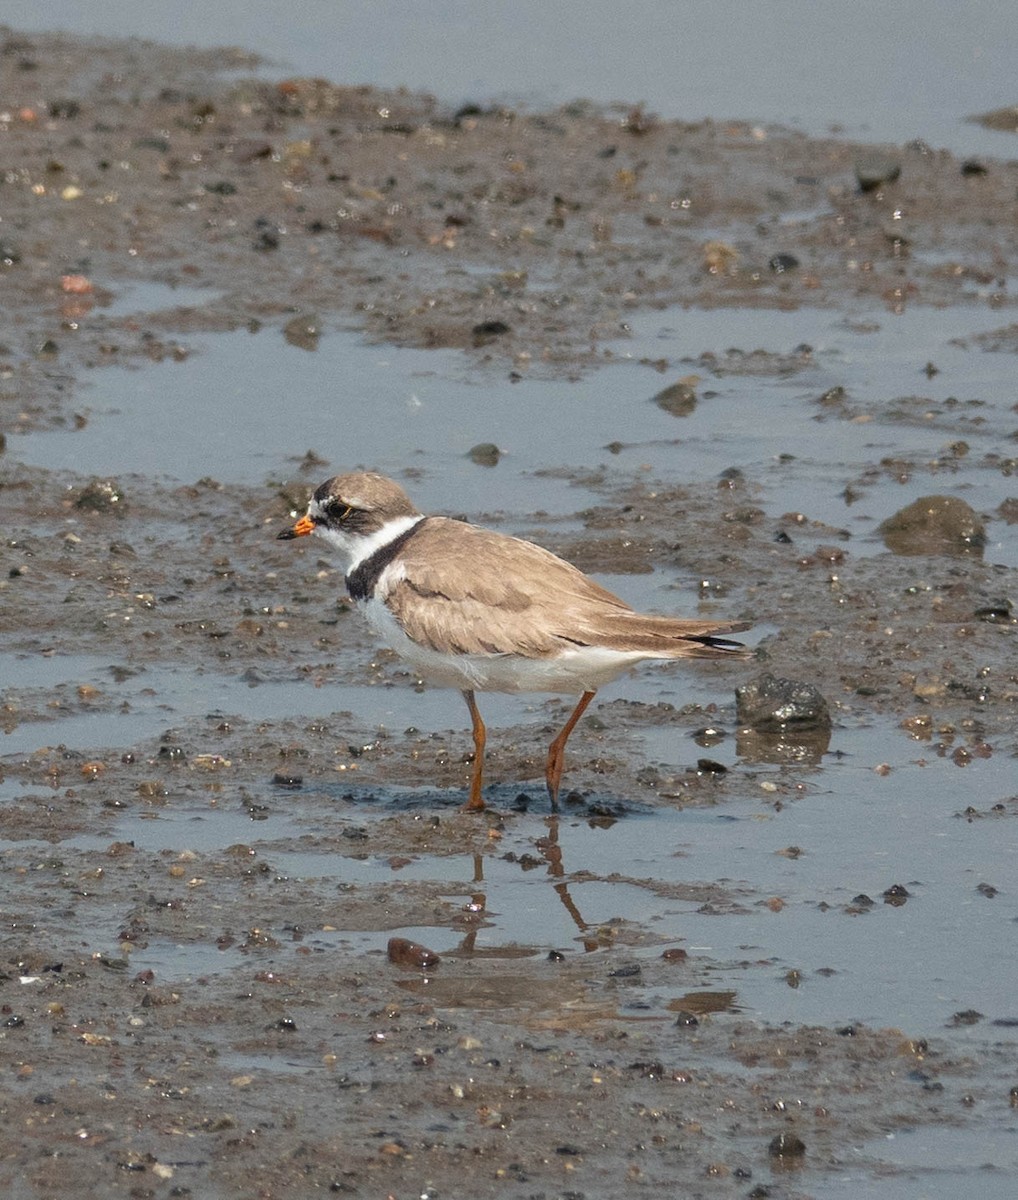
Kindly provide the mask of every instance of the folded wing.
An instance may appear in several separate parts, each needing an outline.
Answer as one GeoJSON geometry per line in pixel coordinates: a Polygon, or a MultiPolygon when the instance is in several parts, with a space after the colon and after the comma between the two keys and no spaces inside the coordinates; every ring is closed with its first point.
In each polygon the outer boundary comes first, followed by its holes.
{"type": "Polygon", "coordinates": [[[650,657],[717,657],[742,651],[742,647],[717,636],[743,629],[746,625],[644,615],[587,577],[579,569],[534,544],[444,518],[428,518],[403,548],[401,568],[392,577],[385,596],[389,607],[412,639],[436,651],[549,658],[571,647],[594,645],[650,657]]]}

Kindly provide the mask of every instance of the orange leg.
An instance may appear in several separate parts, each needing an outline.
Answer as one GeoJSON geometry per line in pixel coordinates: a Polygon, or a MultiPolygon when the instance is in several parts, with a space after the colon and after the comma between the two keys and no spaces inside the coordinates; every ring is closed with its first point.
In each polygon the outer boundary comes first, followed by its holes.
{"type": "Polygon", "coordinates": [[[564,749],[570,735],[596,693],[595,691],[585,691],[562,730],[550,745],[548,753],[546,769],[546,781],[552,808],[557,810],[557,800],[564,764],[564,749]]]}
{"type": "Polygon", "coordinates": [[[485,806],[481,795],[482,789],[485,743],[486,745],[486,729],[477,707],[473,690],[463,690],[462,694],[469,710],[472,722],[472,731],[474,743],[474,757],[468,802],[464,805],[464,811],[483,811],[485,806]]]}

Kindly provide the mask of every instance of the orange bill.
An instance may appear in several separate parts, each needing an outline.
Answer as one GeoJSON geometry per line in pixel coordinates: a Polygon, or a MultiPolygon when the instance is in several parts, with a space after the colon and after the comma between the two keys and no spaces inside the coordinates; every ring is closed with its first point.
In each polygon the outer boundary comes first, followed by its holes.
{"type": "Polygon", "coordinates": [[[314,531],[314,523],[306,513],[296,523],[292,528],[283,531],[276,536],[281,540],[286,540],[309,535],[314,531]]]}

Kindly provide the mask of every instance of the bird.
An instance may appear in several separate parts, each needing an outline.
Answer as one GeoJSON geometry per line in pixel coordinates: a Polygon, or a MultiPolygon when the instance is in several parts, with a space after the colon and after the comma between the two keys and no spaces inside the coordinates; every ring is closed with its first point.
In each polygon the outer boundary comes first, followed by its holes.
{"type": "Polygon", "coordinates": [[[474,753],[466,811],[481,811],[486,728],[476,702],[476,691],[562,693],[580,697],[564,726],[549,745],[544,777],[553,812],[557,808],[568,739],[599,688],[637,663],[649,660],[746,656],[746,647],[723,636],[749,628],[748,624],[652,615],[640,613],[568,562],[537,544],[453,518],[422,514],[397,482],[379,473],[357,471],[334,476],[316,487],[304,515],[276,536],[283,541],[316,534],[338,552],[349,596],[381,640],[433,684],[460,689],[471,719],[474,753]]]}

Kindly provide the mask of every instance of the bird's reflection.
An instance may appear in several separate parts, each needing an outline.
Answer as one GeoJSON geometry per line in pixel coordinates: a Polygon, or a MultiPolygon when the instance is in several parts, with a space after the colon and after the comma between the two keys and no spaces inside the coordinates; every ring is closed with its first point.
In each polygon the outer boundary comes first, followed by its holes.
{"type": "MultiPolygon", "coordinates": [[[[569,891],[569,885],[564,879],[566,873],[560,841],[560,818],[556,813],[546,818],[547,834],[537,839],[534,846],[547,864],[547,876],[561,881],[552,884],[553,889],[581,934],[588,934],[592,927],[583,917],[579,908],[569,891]]],[[[459,950],[468,953],[475,950],[478,931],[485,923],[487,915],[487,892],[479,889],[473,891],[466,908],[463,920],[468,927],[460,944],[459,950]]],[[[476,885],[484,884],[484,855],[476,852],[473,857],[473,873],[471,882],[476,885]]],[[[589,953],[603,947],[595,935],[582,938],[582,947],[589,953]]]]}
{"type": "MultiPolygon", "coordinates": [[[[548,876],[561,879],[565,874],[562,851],[559,841],[560,818],[556,813],[545,819],[549,834],[537,840],[536,846],[548,864],[548,876]]],[[[553,885],[554,890],[581,934],[586,933],[591,926],[584,920],[576,903],[570,894],[567,882],[560,882],[553,885]]],[[[582,944],[587,952],[597,949],[599,944],[596,938],[584,938],[582,944]]]]}

